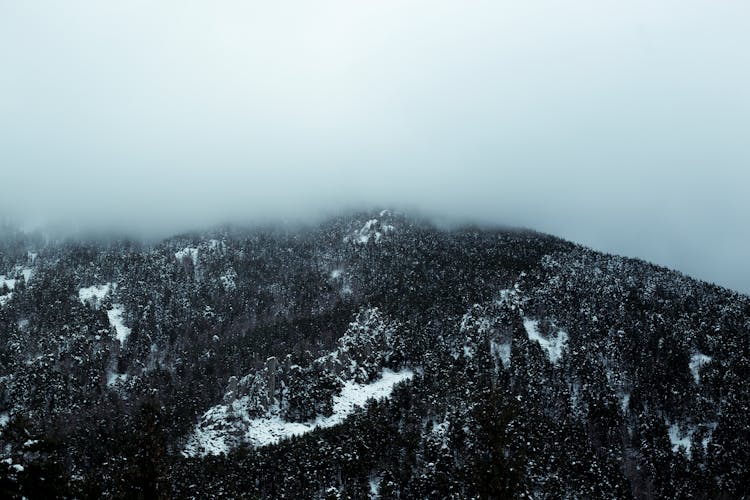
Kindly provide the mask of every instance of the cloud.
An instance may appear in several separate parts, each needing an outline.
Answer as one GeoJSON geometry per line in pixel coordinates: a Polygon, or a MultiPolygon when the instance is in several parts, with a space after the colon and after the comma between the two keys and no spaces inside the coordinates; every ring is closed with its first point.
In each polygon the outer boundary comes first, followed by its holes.
{"type": "Polygon", "coordinates": [[[0,212],[16,217],[70,219],[78,224],[168,230],[257,217],[301,217],[353,206],[412,206],[437,215],[535,227],[608,251],[646,258],[750,293],[748,187],[750,183],[750,64],[744,52],[750,40],[745,24],[750,8],[742,1],[635,2],[533,0],[526,2],[385,0],[377,2],[333,0],[317,2],[100,2],[76,0],[64,3],[6,2],[0,9],[0,212]]]}

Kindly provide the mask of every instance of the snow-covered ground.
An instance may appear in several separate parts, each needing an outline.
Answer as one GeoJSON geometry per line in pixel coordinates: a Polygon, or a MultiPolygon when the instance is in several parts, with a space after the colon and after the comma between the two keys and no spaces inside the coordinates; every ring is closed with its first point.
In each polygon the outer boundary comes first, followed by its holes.
{"type": "Polygon", "coordinates": [[[184,258],[189,257],[195,267],[197,266],[198,256],[198,248],[192,247],[187,247],[175,253],[175,257],[178,261],[182,261],[184,258]]]}
{"type": "Polygon", "coordinates": [[[128,374],[123,374],[112,372],[107,372],[107,386],[112,387],[116,385],[121,382],[125,382],[128,378],[128,374]]]}
{"type": "Polygon", "coordinates": [[[567,333],[563,330],[559,330],[556,336],[550,339],[543,336],[538,329],[539,321],[526,318],[524,324],[529,340],[536,341],[547,353],[551,363],[555,364],[562,356],[567,343],[568,337],[567,333]]]}
{"type": "Polygon", "coordinates": [[[700,384],[700,370],[703,366],[712,361],[712,357],[705,355],[701,353],[697,353],[692,355],[689,363],[689,367],[694,379],[696,384],[700,384]]]}
{"type": "MultiPolygon", "coordinates": [[[[0,306],[4,305],[12,298],[14,290],[18,281],[16,278],[9,278],[4,275],[0,275],[0,290],[3,286],[7,287],[8,293],[0,295],[0,306]]],[[[27,268],[22,268],[17,265],[12,275],[16,276],[21,275],[23,276],[26,283],[29,283],[34,270],[27,268]]]]}
{"type": "Polygon", "coordinates": [[[691,448],[693,443],[693,437],[700,426],[706,431],[700,445],[706,450],[712,438],[713,433],[719,424],[716,421],[698,426],[694,425],[681,426],[676,423],[670,424],[668,428],[668,434],[673,453],[683,452],[689,460],[693,457],[691,448]]]}
{"type": "Polygon", "coordinates": [[[678,452],[683,447],[684,452],[689,459],[691,456],[691,450],[693,429],[684,433],[680,432],[679,426],[676,424],[669,425],[668,433],[673,452],[678,452]]]}
{"type": "Polygon", "coordinates": [[[84,305],[88,304],[97,309],[100,307],[101,302],[114,286],[112,283],[107,283],[100,285],[92,285],[92,286],[79,289],[79,299],[84,305]]]}
{"type": "MultiPolygon", "coordinates": [[[[85,305],[99,309],[104,298],[116,289],[116,283],[106,283],[99,285],[94,285],[79,289],[79,300],[85,305]]],[[[131,331],[131,329],[125,325],[123,319],[124,311],[124,307],[118,304],[114,304],[106,312],[111,326],[115,328],[115,335],[117,339],[121,344],[125,342],[131,331]]]]}
{"type": "Polygon", "coordinates": [[[110,325],[114,327],[116,332],[116,338],[121,344],[125,342],[131,331],[131,329],[124,324],[123,319],[124,309],[122,305],[113,305],[112,309],[108,310],[107,313],[109,319],[110,325]]]}
{"type": "Polygon", "coordinates": [[[377,243],[378,243],[382,240],[383,236],[389,233],[395,229],[393,225],[381,223],[378,219],[371,219],[366,222],[361,229],[344,238],[344,242],[352,242],[357,244],[364,245],[368,243],[372,240],[377,243]]]}
{"type": "Polygon", "coordinates": [[[16,279],[8,278],[4,275],[0,275],[0,286],[1,288],[4,284],[9,290],[14,290],[17,281],[16,279]]]}
{"type": "Polygon", "coordinates": [[[266,416],[258,418],[249,418],[245,409],[247,398],[241,398],[230,405],[219,405],[208,410],[203,416],[183,451],[184,456],[202,456],[226,453],[237,440],[257,447],[276,443],[282,439],[306,433],[318,428],[327,428],[341,423],[358,408],[363,407],[370,399],[380,400],[390,396],[396,384],[412,378],[414,374],[411,370],[405,369],[397,372],[384,369],[380,379],[368,384],[359,384],[352,381],[345,382],[340,394],[333,397],[333,413],[329,416],[319,416],[314,420],[306,422],[289,422],[281,418],[278,406],[272,407],[266,416]]]}
{"type": "Polygon", "coordinates": [[[511,361],[511,343],[499,343],[492,340],[490,345],[491,351],[492,356],[500,359],[504,368],[507,369],[510,367],[511,361]]]}

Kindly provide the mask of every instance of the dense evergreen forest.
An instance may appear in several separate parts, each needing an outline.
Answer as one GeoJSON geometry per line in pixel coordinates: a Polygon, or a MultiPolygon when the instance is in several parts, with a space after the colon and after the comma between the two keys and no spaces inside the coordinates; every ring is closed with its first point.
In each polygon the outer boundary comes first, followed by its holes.
{"type": "Polygon", "coordinates": [[[675,498],[743,498],[750,481],[750,298],[642,261],[607,255],[533,231],[471,227],[444,229],[422,220],[386,211],[340,217],[315,226],[225,227],[149,242],[124,239],[52,238],[7,226],[0,228],[0,496],[7,498],[675,498]]]}

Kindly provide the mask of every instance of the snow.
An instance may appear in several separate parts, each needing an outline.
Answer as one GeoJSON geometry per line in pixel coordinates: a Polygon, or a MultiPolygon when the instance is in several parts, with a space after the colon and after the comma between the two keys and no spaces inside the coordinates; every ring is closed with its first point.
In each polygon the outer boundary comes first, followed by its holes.
{"type": "Polygon", "coordinates": [[[124,325],[123,318],[124,309],[122,305],[113,305],[113,308],[107,311],[107,314],[109,319],[110,325],[114,327],[116,331],[116,338],[123,344],[131,332],[131,329],[124,325]]]}
{"type": "Polygon", "coordinates": [[[211,408],[204,414],[184,450],[184,456],[202,456],[226,453],[231,447],[229,441],[234,440],[228,434],[241,436],[243,441],[256,447],[274,444],[285,438],[307,433],[315,429],[332,427],[341,423],[358,408],[363,407],[370,400],[380,400],[390,396],[395,385],[413,377],[414,373],[407,369],[396,372],[387,369],[382,372],[381,378],[368,384],[359,384],[351,380],[345,382],[339,395],[333,397],[333,413],[329,416],[319,416],[314,420],[306,422],[289,422],[280,417],[280,410],[277,405],[271,408],[266,416],[258,418],[249,418],[244,408],[248,401],[247,396],[236,400],[230,406],[222,405],[211,408]],[[239,417],[239,421],[233,422],[228,421],[239,417]]]}
{"type": "Polygon", "coordinates": [[[15,279],[10,279],[5,277],[7,276],[3,275],[0,275],[0,288],[4,284],[9,290],[13,290],[15,287],[17,280],[15,279]]]}
{"type": "Polygon", "coordinates": [[[378,219],[372,219],[367,221],[359,231],[354,231],[354,233],[344,238],[344,242],[353,242],[362,245],[366,245],[372,239],[377,243],[379,243],[384,235],[394,230],[396,228],[392,225],[380,223],[378,219]]]}
{"type": "MultiPolygon", "coordinates": [[[[14,278],[7,278],[6,275],[0,275],[0,288],[2,288],[4,284],[10,292],[0,296],[0,306],[4,306],[12,297],[13,295],[12,291],[15,289],[18,279],[14,278]]],[[[19,273],[23,276],[26,283],[30,281],[33,271],[27,268],[21,268],[17,266],[13,272],[16,277],[19,273]]]]}
{"type": "Polygon", "coordinates": [[[92,286],[79,289],[79,299],[84,305],[88,304],[98,309],[102,300],[114,288],[114,284],[110,283],[106,283],[101,285],[92,285],[92,286]]]}
{"type": "Polygon", "coordinates": [[[630,398],[630,394],[622,394],[621,399],[621,409],[624,414],[627,414],[629,406],[630,398]]]}
{"type": "Polygon", "coordinates": [[[700,427],[705,431],[705,435],[701,441],[701,445],[705,451],[712,438],[714,432],[718,425],[717,421],[703,424],[684,426],[674,423],[669,425],[668,432],[669,439],[674,453],[681,452],[685,454],[688,459],[692,459],[691,452],[691,448],[694,434],[700,427]]]}
{"type": "Polygon", "coordinates": [[[0,427],[3,427],[7,425],[10,420],[10,415],[6,412],[2,412],[4,413],[0,413],[0,427]]]}
{"type": "Polygon", "coordinates": [[[193,263],[193,267],[197,267],[198,255],[198,249],[194,247],[187,247],[175,253],[175,257],[178,261],[182,261],[184,258],[189,257],[193,263]]]}
{"type": "Polygon", "coordinates": [[[668,433],[673,452],[676,453],[682,448],[684,448],[684,452],[689,460],[691,457],[691,453],[692,435],[695,429],[690,429],[685,433],[681,433],[678,424],[673,424],[669,426],[668,433]]]}
{"type": "Polygon", "coordinates": [[[504,368],[507,369],[510,367],[511,359],[511,343],[499,343],[492,340],[490,345],[491,351],[492,356],[500,359],[502,363],[504,368]]]}
{"type": "Polygon", "coordinates": [[[524,324],[529,340],[536,341],[547,353],[551,363],[556,364],[561,357],[566,346],[568,338],[567,333],[563,330],[559,330],[556,337],[549,339],[545,338],[538,330],[539,321],[528,319],[524,319],[524,324]]]}
{"type": "Polygon", "coordinates": [[[125,382],[129,376],[126,374],[121,374],[113,372],[109,372],[107,375],[107,386],[112,387],[116,385],[121,382],[125,382]]]}
{"type": "Polygon", "coordinates": [[[220,280],[225,291],[231,291],[236,289],[236,284],[237,274],[233,269],[229,269],[224,275],[220,276],[220,280]]]}
{"type": "Polygon", "coordinates": [[[499,294],[499,298],[495,302],[496,304],[501,306],[506,304],[510,306],[511,310],[520,309],[520,299],[519,292],[520,292],[518,283],[516,283],[512,289],[506,289],[500,290],[499,294]]]}
{"type": "MultiPolygon", "coordinates": [[[[94,285],[79,289],[79,300],[84,304],[99,309],[102,301],[110,292],[114,291],[116,287],[116,283],[106,283],[101,285],[94,285]]],[[[113,304],[111,309],[107,310],[107,315],[111,326],[115,328],[117,338],[122,345],[132,330],[123,323],[124,306],[113,304]]]]}
{"type": "Polygon", "coordinates": [[[703,366],[712,361],[712,357],[699,353],[695,353],[697,354],[692,355],[689,363],[689,367],[694,379],[696,384],[700,384],[700,375],[699,371],[703,366]]]}
{"type": "Polygon", "coordinates": [[[379,476],[374,477],[369,480],[370,496],[372,498],[380,498],[380,485],[383,478],[379,476]]]}

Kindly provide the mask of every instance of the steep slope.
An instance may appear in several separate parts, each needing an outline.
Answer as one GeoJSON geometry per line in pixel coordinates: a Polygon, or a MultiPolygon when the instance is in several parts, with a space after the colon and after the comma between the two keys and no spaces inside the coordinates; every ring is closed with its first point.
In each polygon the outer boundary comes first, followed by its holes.
{"type": "Polygon", "coordinates": [[[598,253],[555,238],[527,231],[468,228],[441,231],[428,223],[385,211],[338,218],[315,227],[223,229],[183,235],[150,245],[128,241],[52,241],[4,228],[0,242],[0,463],[2,494],[11,497],[74,497],[127,496],[317,498],[462,498],[533,497],[612,498],[741,497],[750,481],[750,425],[745,417],[749,403],[750,298],[644,262],[598,253]]]}

